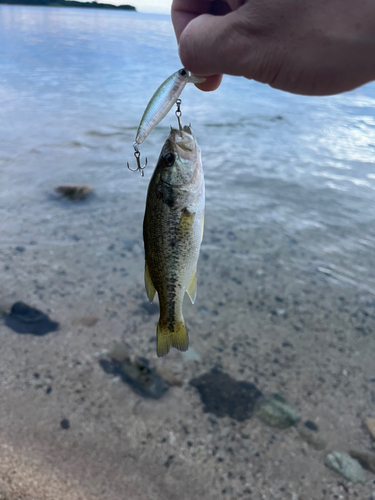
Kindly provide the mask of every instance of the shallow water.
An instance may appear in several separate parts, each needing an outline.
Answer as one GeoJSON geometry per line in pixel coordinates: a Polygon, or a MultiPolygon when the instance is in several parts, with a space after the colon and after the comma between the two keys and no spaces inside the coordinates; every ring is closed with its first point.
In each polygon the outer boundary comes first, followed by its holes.
{"type": "MultiPolygon", "coordinates": [[[[375,207],[375,83],[341,96],[310,98],[285,94],[244,79],[226,77],[220,89],[207,95],[188,85],[182,95],[183,123],[191,122],[202,151],[206,182],[206,223],[198,281],[198,298],[195,307],[185,304],[192,348],[199,354],[182,362],[179,353],[172,353],[166,362],[178,371],[181,364],[183,381],[218,364],[235,376],[258,381],[262,390],[278,390],[271,367],[254,369],[259,356],[262,365],[269,363],[267,351],[286,341],[298,346],[298,368],[284,367],[277,376],[285,379],[282,385],[294,402],[303,397],[307,385],[322,371],[319,364],[337,335],[347,336],[347,350],[359,353],[352,367],[359,381],[353,384],[353,407],[342,409],[345,393],[337,394],[333,380],[329,391],[315,401],[324,416],[334,399],[332,413],[348,412],[353,419],[358,414],[354,394],[363,402],[372,391],[360,392],[361,382],[374,376],[370,345],[373,340],[375,277],[375,207]],[[239,354],[231,346],[248,339],[261,344],[239,354]]],[[[156,87],[180,66],[170,17],[122,12],[0,6],[0,248],[4,264],[1,297],[2,305],[22,300],[51,313],[63,326],[64,340],[42,340],[51,344],[34,344],[33,354],[21,363],[25,374],[40,362],[46,369],[69,350],[93,353],[121,338],[140,356],[154,356],[155,315],[144,320],[138,306],[144,301],[142,223],[147,184],[170,125],[177,125],[172,111],[140,147],[149,164],[143,179],[127,170],[126,161],[133,162],[132,145],[142,112],[156,87]],[[94,195],[82,204],[56,200],[52,189],[61,183],[84,183],[94,186],[94,195]],[[74,342],[71,336],[70,317],[89,314],[103,317],[94,334],[84,330],[74,342]]],[[[313,493],[297,478],[304,467],[296,458],[290,480],[305,494],[313,493]]],[[[339,351],[328,360],[340,374],[345,364],[339,351]]],[[[8,352],[22,348],[9,333],[8,352]]],[[[168,411],[190,414],[185,399],[179,411],[172,404],[168,411]]],[[[221,484],[206,492],[206,499],[222,490],[221,484]]],[[[114,413],[121,415],[121,398],[117,396],[114,413]]],[[[349,423],[345,424],[344,436],[350,441],[349,423]]],[[[215,478],[216,468],[206,465],[215,478]]],[[[54,403],[60,412],[65,403],[54,403]]],[[[106,415],[107,426],[114,417],[106,415]]],[[[232,480],[230,488],[240,491],[232,480]]],[[[202,429],[202,439],[209,430],[202,429]]]]}

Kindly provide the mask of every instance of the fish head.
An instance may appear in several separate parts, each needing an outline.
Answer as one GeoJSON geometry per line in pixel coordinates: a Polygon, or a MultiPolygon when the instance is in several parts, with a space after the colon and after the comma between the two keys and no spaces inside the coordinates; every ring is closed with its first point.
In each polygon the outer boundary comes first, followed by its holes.
{"type": "Polygon", "coordinates": [[[194,135],[190,126],[184,126],[181,131],[176,129],[171,128],[170,134],[163,147],[159,160],[159,166],[161,170],[161,181],[173,187],[183,186],[192,183],[200,167],[200,149],[195,139],[194,135]]]}

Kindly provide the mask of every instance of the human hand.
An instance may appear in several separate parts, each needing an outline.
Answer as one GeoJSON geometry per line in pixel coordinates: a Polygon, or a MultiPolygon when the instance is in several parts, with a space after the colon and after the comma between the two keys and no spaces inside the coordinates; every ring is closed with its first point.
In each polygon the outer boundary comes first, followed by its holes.
{"type": "Polygon", "coordinates": [[[179,52],[182,63],[192,73],[206,77],[206,83],[196,85],[202,90],[214,90],[220,85],[222,74],[241,76],[268,84],[274,88],[298,94],[311,95],[328,95],[348,91],[375,79],[375,0],[284,0],[172,0],[172,20],[179,45],[179,52]]]}

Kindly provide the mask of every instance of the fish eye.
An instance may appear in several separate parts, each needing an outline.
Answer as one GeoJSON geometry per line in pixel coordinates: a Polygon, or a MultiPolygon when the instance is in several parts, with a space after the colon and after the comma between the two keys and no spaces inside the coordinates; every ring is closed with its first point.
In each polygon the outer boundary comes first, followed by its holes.
{"type": "Polygon", "coordinates": [[[187,73],[187,72],[184,68],[180,70],[179,73],[181,76],[185,76],[187,73]]]}
{"type": "Polygon", "coordinates": [[[172,153],[167,153],[164,157],[164,159],[166,163],[169,167],[173,165],[175,161],[175,155],[172,153]]]}

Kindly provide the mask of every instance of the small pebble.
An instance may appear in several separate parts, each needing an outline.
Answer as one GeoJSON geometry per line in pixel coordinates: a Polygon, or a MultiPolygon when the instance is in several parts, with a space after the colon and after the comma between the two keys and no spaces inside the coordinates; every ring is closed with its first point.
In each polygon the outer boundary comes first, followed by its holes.
{"type": "Polygon", "coordinates": [[[87,185],[82,185],[68,184],[66,185],[62,185],[55,188],[55,192],[62,195],[70,200],[84,200],[93,190],[93,188],[87,185]]]}
{"type": "Polygon", "coordinates": [[[64,418],[65,419],[61,420],[60,425],[62,429],[68,429],[70,428],[70,424],[69,420],[64,418]]]}
{"type": "Polygon", "coordinates": [[[319,429],[318,425],[313,422],[314,421],[308,420],[304,422],[304,426],[313,431],[318,431],[319,429]]]}

